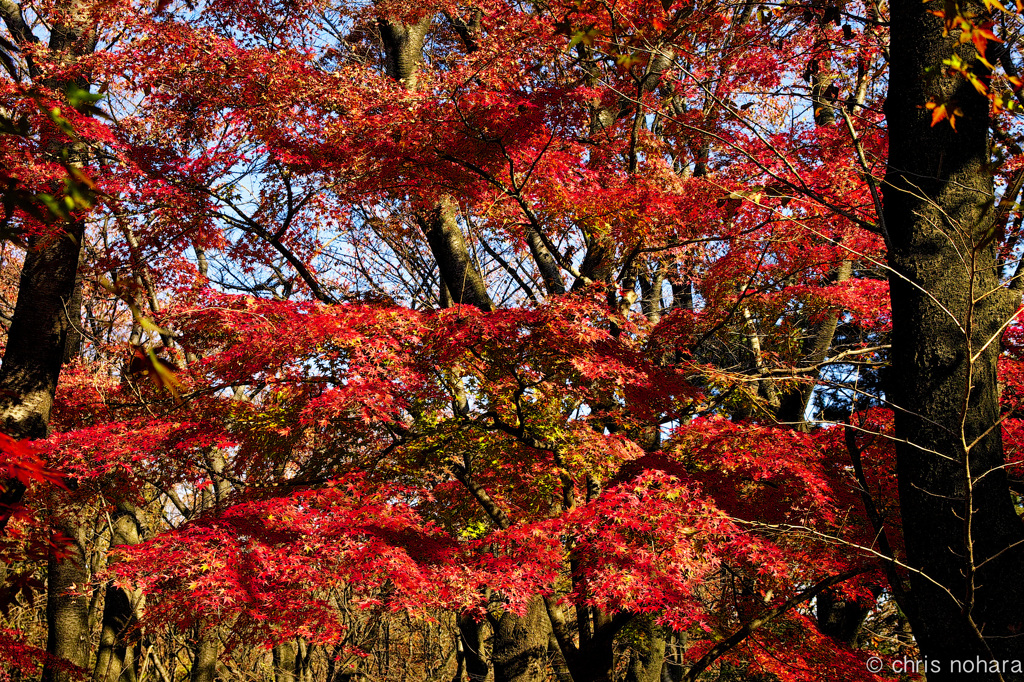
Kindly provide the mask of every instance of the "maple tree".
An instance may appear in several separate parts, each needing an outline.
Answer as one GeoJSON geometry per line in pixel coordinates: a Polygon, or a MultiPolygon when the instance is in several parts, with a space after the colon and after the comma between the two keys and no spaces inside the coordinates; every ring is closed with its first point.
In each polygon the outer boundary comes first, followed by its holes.
{"type": "Polygon", "coordinates": [[[0,585],[0,660],[11,678],[141,680],[435,678],[578,682],[721,679],[860,680],[900,677],[893,661],[932,660],[929,679],[957,678],[952,661],[975,661],[991,679],[1019,679],[1019,445],[1020,348],[1017,198],[1024,183],[1016,110],[1018,13],[997,3],[761,2],[377,3],[84,0],[1,1],[3,254],[6,348],[0,372],[4,584],[0,585]]]}

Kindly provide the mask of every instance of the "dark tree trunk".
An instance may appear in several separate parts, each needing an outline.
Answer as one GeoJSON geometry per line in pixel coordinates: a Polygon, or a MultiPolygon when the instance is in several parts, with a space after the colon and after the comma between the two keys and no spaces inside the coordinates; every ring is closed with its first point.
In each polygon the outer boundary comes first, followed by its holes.
{"type": "Polygon", "coordinates": [[[621,627],[619,622],[615,622],[609,615],[600,610],[594,609],[591,625],[591,633],[585,642],[581,640],[579,651],[569,662],[574,682],[611,682],[614,668],[614,648],[615,638],[621,627]]]}
{"type": "Polygon", "coordinates": [[[526,615],[521,617],[507,611],[497,618],[494,628],[492,659],[495,682],[541,682],[548,677],[547,651],[550,628],[547,612],[542,597],[534,597],[530,603],[526,615]]]}
{"type": "Polygon", "coordinates": [[[489,673],[489,667],[485,645],[485,623],[476,621],[472,616],[465,615],[458,619],[458,624],[466,673],[470,682],[483,682],[489,673]]]}
{"type": "MultiPolygon", "coordinates": [[[[67,232],[47,243],[31,242],[22,269],[17,300],[0,373],[0,431],[15,439],[41,439],[47,437],[49,421],[59,374],[70,344],[77,336],[78,315],[81,300],[79,295],[75,306],[76,279],[81,241],[84,229],[82,222],[76,221],[67,226],[67,232]]],[[[13,506],[19,503],[25,488],[16,480],[7,480],[0,496],[0,534],[5,529],[13,506]]]]}
{"type": "Polygon", "coordinates": [[[670,632],[666,638],[664,662],[660,674],[660,682],[681,682],[684,672],[684,658],[683,654],[686,644],[686,636],[678,633],[670,632]]]}
{"type": "MultiPolygon", "coordinates": [[[[84,229],[84,221],[75,219],[64,225],[64,231],[44,239],[30,238],[21,276],[17,300],[0,371],[0,431],[15,439],[38,439],[47,437],[50,413],[61,366],[77,343],[81,303],[80,282],[76,279],[84,229]]],[[[95,38],[88,6],[83,0],[67,0],[57,3],[63,19],[52,27],[47,47],[58,59],[70,62],[95,50],[95,38]]],[[[18,4],[10,2],[1,15],[10,33],[26,43],[39,43],[18,4]]],[[[14,505],[20,501],[25,489],[18,481],[6,480],[0,487],[0,535],[4,531],[14,505]]],[[[29,58],[28,65],[32,79],[58,92],[73,84],[43,78],[34,58],[29,58]]],[[[89,88],[86,81],[73,83],[79,88],[89,88]]],[[[76,149],[71,158],[82,156],[76,149]]]]}
{"type": "Polygon", "coordinates": [[[190,682],[215,682],[219,679],[217,675],[217,666],[220,644],[215,630],[209,630],[202,633],[197,626],[197,638],[193,646],[193,660],[190,678],[190,682]]]}
{"type": "MultiPolygon", "coordinates": [[[[77,275],[85,222],[76,218],[67,222],[57,234],[30,239],[22,269],[17,299],[0,372],[0,431],[15,439],[42,439],[48,436],[50,416],[61,367],[78,346],[81,302],[81,282],[77,275]]],[[[58,557],[51,548],[47,572],[47,653],[56,660],[84,669],[88,662],[88,607],[84,595],[72,594],[72,590],[81,591],[88,580],[81,537],[77,524],[69,520],[55,526],[74,540],[68,552],[58,557]]],[[[77,0],[57,3],[62,19],[51,27],[48,48],[59,59],[73,60],[93,51],[96,43],[87,6],[77,0]]],[[[25,486],[10,478],[0,483],[0,536],[4,531],[11,515],[25,492],[25,486]]],[[[28,43],[39,42],[32,33],[19,6],[11,2],[2,16],[11,34],[28,43]]],[[[78,678],[68,668],[58,667],[48,660],[42,674],[42,682],[60,682],[78,678]]],[[[28,60],[31,77],[58,92],[71,84],[42,79],[33,59],[28,60]]],[[[88,88],[87,82],[78,82],[77,87],[88,88]]]]}
{"type": "Polygon", "coordinates": [[[835,590],[825,590],[816,596],[816,604],[815,615],[819,630],[839,642],[851,647],[855,644],[862,625],[870,610],[869,606],[856,600],[845,599],[835,590]]]}
{"type": "MultiPolygon", "coordinates": [[[[984,79],[986,74],[971,45],[956,45],[956,35],[943,38],[943,20],[931,14],[932,7],[916,0],[895,0],[891,5],[891,70],[885,111],[889,128],[889,157],[885,191],[885,223],[890,240],[889,259],[893,323],[890,398],[896,407],[897,467],[907,559],[921,573],[912,573],[908,614],[922,656],[942,664],[942,673],[928,672],[929,681],[959,678],[951,669],[950,660],[1024,659],[1024,581],[1022,577],[1024,529],[1013,508],[1004,471],[996,375],[1000,327],[1014,312],[1018,298],[998,285],[992,229],[986,222],[993,199],[992,174],[988,166],[989,103],[965,79],[945,74],[941,63],[955,51],[984,79]],[[930,100],[961,111],[954,130],[947,121],[931,126],[930,100]]],[[[983,14],[981,4],[967,3],[962,11],[983,14]]],[[[1024,678],[1007,671],[1005,680],[1024,678]]],[[[995,675],[976,675],[976,679],[995,679],[995,675]]]]}
{"type": "Polygon", "coordinates": [[[109,584],[106,589],[101,637],[93,674],[93,682],[115,682],[119,680],[134,681],[135,677],[129,654],[129,646],[123,637],[133,621],[134,611],[129,594],[122,589],[109,584]]]}
{"type": "MultiPolygon", "coordinates": [[[[88,646],[89,634],[88,602],[83,590],[89,579],[85,563],[84,548],[84,533],[75,523],[60,523],[54,520],[53,527],[61,532],[69,542],[57,551],[51,547],[48,561],[46,614],[48,626],[47,653],[60,661],[61,665],[53,665],[48,661],[42,673],[42,682],[70,682],[79,680],[82,676],[68,668],[67,663],[82,670],[87,666],[89,654],[88,646]]],[[[60,539],[54,538],[54,544],[60,546],[60,539]]]]}
{"type": "Polygon", "coordinates": [[[629,635],[630,657],[623,682],[660,682],[662,670],[665,662],[666,638],[663,629],[655,624],[653,616],[640,616],[633,619],[631,626],[625,630],[629,635]]]}
{"type": "Polygon", "coordinates": [[[492,311],[492,304],[481,276],[473,263],[463,236],[455,217],[457,207],[451,200],[444,200],[434,207],[417,215],[416,219],[426,237],[431,250],[438,265],[442,280],[446,286],[453,303],[472,305],[484,311],[492,311]]]}
{"type": "MultiPolygon", "coordinates": [[[[129,641],[130,631],[135,624],[137,603],[141,596],[138,592],[132,593],[111,583],[106,585],[100,642],[93,674],[93,682],[116,682],[120,680],[135,682],[135,671],[131,663],[131,645],[129,641]]],[[[141,535],[135,515],[134,506],[126,502],[119,502],[111,519],[112,525],[111,547],[140,544],[141,535]]]]}

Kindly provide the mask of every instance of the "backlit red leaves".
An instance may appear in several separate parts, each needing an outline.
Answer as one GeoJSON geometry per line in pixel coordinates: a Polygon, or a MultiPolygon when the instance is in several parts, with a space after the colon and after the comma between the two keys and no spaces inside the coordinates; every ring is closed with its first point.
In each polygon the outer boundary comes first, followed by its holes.
{"type": "Polygon", "coordinates": [[[28,440],[16,440],[0,433],[0,491],[4,490],[5,480],[13,479],[25,485],[35,482],[43,482],[63,486],[63,474],[51,468],[42,456],[37,446],[28,440]]]}

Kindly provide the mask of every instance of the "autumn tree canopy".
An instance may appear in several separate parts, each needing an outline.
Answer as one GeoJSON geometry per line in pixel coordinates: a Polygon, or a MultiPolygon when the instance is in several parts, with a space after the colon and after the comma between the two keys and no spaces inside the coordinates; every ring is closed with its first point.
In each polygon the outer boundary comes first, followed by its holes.
{"type": "Polygon", "coordinates": [[[671,2],[442,3],[202,0],[0,0],[0,180],[3,184],[0,320],[6,342],[0,374],[0,680],[323,681],[632,682],[908,679],[1024,679],[1024,530],[1020,518],[1024,328],[1018,325],[1024,145],[1018,114],[1021,10],[995,2],[671,2]]]}

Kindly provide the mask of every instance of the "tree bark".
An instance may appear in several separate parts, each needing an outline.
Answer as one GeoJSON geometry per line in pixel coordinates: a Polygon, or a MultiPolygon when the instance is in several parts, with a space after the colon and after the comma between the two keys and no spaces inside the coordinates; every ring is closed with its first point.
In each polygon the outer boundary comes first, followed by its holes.
{"type": "MultiPolygon", "coordinates": [[[[943,21],[917,0],[895,0],[891,5],[891,66],[885,111],[889,130],[889,155],[884,198],[884,221],[891,244],[888,253],[893,321],[890,397],[896,408],[895,419],[898,481],[907,559],[913,567],[908,615],[922,656],[941,663],[942,673],[928,672],[929,682],[956,678],[949,661],[1024,659],[1024,582],[1021,575],[1024,530],[1015,512],[1004,473],[996,372],[1000,329],[1016,309],[1017,298],[998,284],[992,231],[985,224],[994,196],[988,161],[989,102],[963,78],[945,73],[941,63],[955,51],[983,81],[988,75],[971,45],[957,45],[956,36],[943,37],[943,21]],[[955,131],[946,120],[932,127],[928,102],[959,109],[955,131]]],[[[981,16],[985,9],[973,1],[961,9],[981,16]]],[[[1003,673],[1003,680],[1024,679],[1024,675],[1003,673]]],[[[977,679],[997,679],[994,673],[977,679]]]]}
{"type": "Polygon", "coordinates": [[[219,679],[217,675],[217,665],[220,646],[215,630],[209,630],[204,632],[197,632],[197,639],[193,646],[193,662],[190,677],[190,682],[215,682],[219,679]]]}
{"type": "Polygon", "coordinates": [[[631,655],[623,682],[660,682],[661,672],[665,662],[666,638],[662,628],[655,623],[653,616],[645,615],[634,618],[631,626],[626,629],[632,636],[630,640],[631,655]]]}
{"type": "Polygon", "coordinates": [[[526,615],[522,617],[507,611],[501,614],[494,623],[494,632],[492,658],[495,682],[540,682],[548,678],[547,653],[549,629],[548,615],[542,598],[537,596],[530,601],[526,615]]]}
{"type": "MultiPolygon", "coordinates": [[[[76,317],[77,310],[73,306],[80,245],[85,225],[75,220],[64,233],[46,244],[37,239],[31,241],[23,264],[16,305],[0,372],[0,429],[14,439],[42,439],[47,437],[50,415],[60,370],[64,361],[69,338],[73,335],[72,317],[76,317]]],[[[11,514],[12,506],[18,503],[24,493],[24,486],[13,480],[8,480],[0,497],[0,531],[4,530],[11,514]]]]}
{"type": "Polygon", "coordinates": [[[457,206],[450,200],[443,200],[430,210],[422,212],[416,216],[416,220],[425,235],[453,303],[471,305],[488,312],[492,310],[492,304],[482,278],[473,263],[463,236],[455,218],[457,206]]]}
{"type": "MultiPolygon", "coordinates": [[[[0,372],[0,431],[14,439],[39,439],[47,437],[50,414],[60,369],[68,354],[70,335],[72,347],[77,333],[71,319],[77,324],[80,317],[81,298],[76,296],[76,280],[84,228],[83,220],[72,219],[61,233],[44,238],[30,238],[20,280],[17,299],[0,372]]],[[[88,7],[82,0],[67,0],[57,4],[63,20],[52,27],[47,47],[59,60],[72,61],[93,51],[95,44],[88,7]]],[[[28,45],[39,43],[18,4],[9,1],[0,10],[0,15],[11,34],[28,45]]],[[[22,499],[25,489],[20,482],[9,478],[0,485],[0,535],[4,531],[15,506],[22,499]]],[[[72,84],[42,78],[34,58],[28,57],[29,75],[45,86],[59,92],[72,84]]],[[[73,84],[87,89],[85,81],[73,84]]]]}
{"type": "MultiPolygon", "coordinates": [[[[109,582],[106,588],[100,641],[93,673],[93,682],[117,682],[121,680],[135,682],[135,671],[131,663],[131,644],[128,640],[129,631],[136,622],[136,609],[142,593],[128,591],[109,582]]],[[[137,545],[142,540],[132,504],[120,501],[111,519],[112,529],[111,548],[121,545],[137,545]]]]}
{"type": "Polygon", "coordinates": [[[378,23],[385,50],[387,74],[410,90],[416,90],[416,77],[419,64],[422,60],[422,48],[428,30],[432,22],[432,14],[428,12],[414,24],[407,24],[388,18],[381,18],[378,23]]]}
{"type": "Polygon", "coordinates": [[[54,550],[54,545],[60,546],[60,540],[56,538],[52,540],[48,558],[46,616],[48,625],[47,652],[54,659],[48,659],[42,674],[42,682],[77,682],[88,661],[89,653],[88,646],[89,634],[88,601],[82,590],[89,580],[86,568],[84,550],[84,532],[73,522],[60,523],[54,520],[54,525],[69,541],[66,546],[54,550]],[[69,665],[80,670],[76,673],[69,665]]]}
{"type": "MultiPolygon", "coordinates": [[[[441,279],[454,303],[472,305],[486,311],[492,310],[492,305],[482,278],[472,261],[464,238],[456,220],[457,204],[450,197],[442,197],[431,208],[420,211],[413,217],[425,236],[440,271],[441,279]]],[[[422,49],[427,32],[432,22],[432,16],[429,12],[414,24],[406,24],[388,17],[378,19],[386,60],[386,70],[389,76],[409,90],[415,90],[418,66],[422,61],[422,49]]]]}
{"type": "Polygon", "coordinates": [[[860,601],[844,598],[837,590],[823,590],[816,598],[815,617],[820,631],[847,646],[854,647],[864,621],[870,610],[868,606],[860,601]]]}
{"type": "Polygon", "coordinates": [[[274,678],[275,682],[295,682],[296,656],[295,648],[293,642],[283,642],[274,646],[272,652],[274,671],[274,678]]]}

